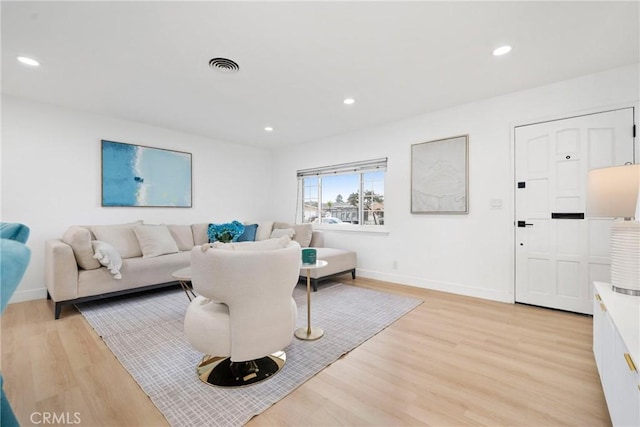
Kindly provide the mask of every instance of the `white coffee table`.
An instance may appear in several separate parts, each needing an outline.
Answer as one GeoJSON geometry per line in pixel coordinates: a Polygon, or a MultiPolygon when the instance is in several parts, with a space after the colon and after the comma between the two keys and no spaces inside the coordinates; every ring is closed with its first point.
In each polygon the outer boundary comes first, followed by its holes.
{"type": "Polygon", "coordinates": [[[186,267],[172,273],[172,277],[174,277],[179,283],[190,301],[193,300],[189,294],[189,291],[195,298],[196,296],[192,288],[191,279],[191,267],[186,267]]]}
{"type": "Polygon", "coordinates": [[[307,271],[307,327],[302,327],[295,330],[294,334],[298,339],[307,340],[317,340],[323,336],[324,332],[320,327],[311,327],[311,295],[310,274],[311,270],[327,267],[328,262],[323,260],[317,260],[315,264],[302,264],[301,268],[306,269],[307,271]]]}

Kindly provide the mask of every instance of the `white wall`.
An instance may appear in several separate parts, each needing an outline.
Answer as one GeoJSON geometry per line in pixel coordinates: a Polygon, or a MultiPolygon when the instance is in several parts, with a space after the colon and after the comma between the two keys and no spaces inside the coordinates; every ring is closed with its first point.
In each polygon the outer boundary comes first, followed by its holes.
{"type": "Polygon", "coordinates": [[[272,217],[267,210],[271,202],[271,153],[267,150],[245,147],[169,130],[102,116],[85,113],[2,95],[2,194],[1,219],[7,222],[20,222],[30,226],[31,234],[28,244],[32,251],[32,258],[28,269],[11,302],[40,298],[46,296],[44,280],[44,243],[46,239],[59,238],[71,224],[114,224],[141,219],[148,223],[170,223],[185,224],[233,220],[258,220],[272,217]],[[101,208],[100,143],[101,139],[191,152],[193,173],[193,208],[101,208]]]}
{"type": "Polygon", "coordinates": [[[339,136],[312,143],[271,151],[241,146],[147,125],[65,109],[2,95],[1,198],[1,221],[26,223],[31,229],[32,262],[12,302],[44,297],[44,240],[60,236],[72,224],[111,224],[141,219],[148,223],[189,223],[217,221],[275,219],[293,221],[296,209],[296,169],[382,157],[389,158],[385,196],[387,234],[343,232],[326,232],[327,245],[357,250],[359,275],[422,287],[505,301],[513,301],[513,185],[512,138],[513,126],[613,107],[636,106],[640,98],[639,67],[635,65],[420,116],[385,126],[339,136]],[[193,152],[193,208],[101,208],[100,203],[100,139],[193,152]],[[458,216],[410,215],[410,144],[461,134],[470,134],[470,214],[458,216]],[[503,210],[490,210],[490,199],[503,199],[503,210]]]}
{"type": "Polygon", "coordinates": [[[385,186],[385,221],[388,234],[345,232],[326,232],[325,239],[328,246],[351,249],[358,253],[358,275],[422,287],[504,301],[513,301],[513,138],[513,126],[616,107],[637,106],[639,98],[638,64],[630,66],[415,117],[385,126],[338,136],[307,144],[286,147],[274,153],[274,211],[278,218],[294,218],[296,206],[296,170],[352,161],[389,157],[385,186]],[[463,134],[469,134],[469,215],[411,215],[410,210],[410,149],[413,144],[463,134]],[[490,208],[491,199],[503,200],[503,209],[494,210],[490,208]],[[398,268],[393,270],[394,260],[398,268]]]}

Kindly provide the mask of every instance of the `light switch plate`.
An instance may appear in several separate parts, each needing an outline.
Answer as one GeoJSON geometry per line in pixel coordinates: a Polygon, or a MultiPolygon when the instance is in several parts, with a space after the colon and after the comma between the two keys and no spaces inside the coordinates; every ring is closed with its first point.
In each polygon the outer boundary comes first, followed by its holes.
{"type": "Polygon", "coordinates": [[[502,209],[503,205],[503,200],[501,199],[491,199],[490,201],[490,205],[491,209],[502,209]]]}

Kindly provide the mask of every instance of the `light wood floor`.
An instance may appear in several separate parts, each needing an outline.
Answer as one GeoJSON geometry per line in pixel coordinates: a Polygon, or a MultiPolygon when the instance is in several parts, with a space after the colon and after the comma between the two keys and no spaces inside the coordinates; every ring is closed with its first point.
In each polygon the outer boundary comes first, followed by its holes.
{"type": "MultiPolygon", "coordinates": [[[[327,368],[269,409],[249,422],[249,427],[281,425],[291,426],[422,425],[447,426],[483,425],[494,426],[609,426],[610,422],[591,349],[592,321],[590,317],[526,306],[500,303],[364,279],[343,280],[354,285],[424,299],[423,304],[374,337],[327,368]]],[[[38,413],[48,412],[78,414],[83,426],[165,426],[167,422],[80,314],[72,307],[63,309],[62,318],[54,322],[51,301],[40,300],[9,305],[2,317],[2,371],[5,378],[5,389],[22,426],[29,426],[40,421],[38,413]]]]}

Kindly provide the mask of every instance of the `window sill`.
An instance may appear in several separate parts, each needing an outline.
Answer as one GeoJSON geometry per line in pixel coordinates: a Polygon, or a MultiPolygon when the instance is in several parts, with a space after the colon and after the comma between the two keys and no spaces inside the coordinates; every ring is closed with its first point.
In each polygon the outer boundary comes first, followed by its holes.
{"type": "Polygon", "coordinates": [[[340,232],[378,234],[389,234],[389,230],[385,226],[365,225],[341,224],[314,224],[312,229],[316,230],[328,232],[340,232]]]}

